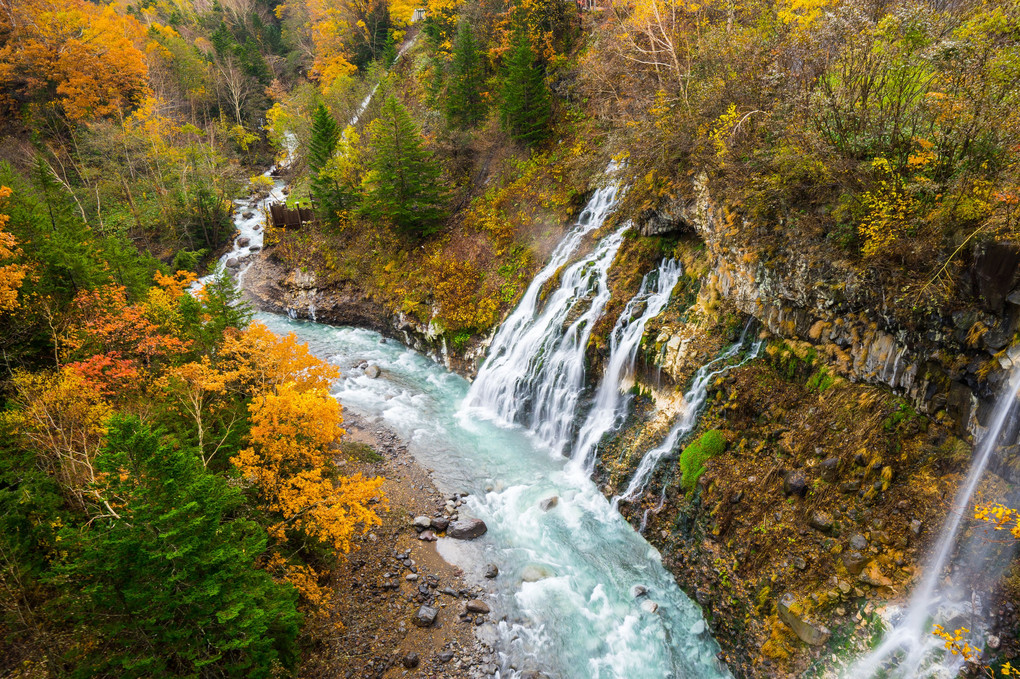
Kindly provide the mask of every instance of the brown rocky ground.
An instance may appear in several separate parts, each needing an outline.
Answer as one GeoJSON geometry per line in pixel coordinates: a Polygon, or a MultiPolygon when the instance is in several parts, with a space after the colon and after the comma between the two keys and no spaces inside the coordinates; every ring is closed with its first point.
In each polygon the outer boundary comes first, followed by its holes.
{"type": "Polygon", "coordinates": [[[321,636],[315,648],[307,650],[300,676],[360,679],[432,678],[467,679],[490,676],[495,669],[492,650],[476,639],[475,627],[488,622],[489,615],[477,613],[465,616],[467,601],[485,598],[481,589],[464,583],[459,569],[443,560],[432,541],[421,540],[412,524],[414,516],[442,517],[446,500],[433,485],[429,472],[417,464],[400,440],[393,434],[345,412],[348,447],[356,453],[342,468],[345,473],[361,472],[368,475],[383,475],[390,509],[382,515],[383,523],[359,540],[359,544],[334,571],[334,620],[340,624],[321,636]],[[422,605],[430,605],[439,610],[434,625],[419,628],[412,621],[422,605]]]}

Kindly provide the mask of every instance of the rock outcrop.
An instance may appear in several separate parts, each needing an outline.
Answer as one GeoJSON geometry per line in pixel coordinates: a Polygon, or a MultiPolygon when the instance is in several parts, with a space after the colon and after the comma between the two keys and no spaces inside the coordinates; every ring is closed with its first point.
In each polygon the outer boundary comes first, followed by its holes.
{"type": "Polygon", "coordinates": [[[461,351],[452,351],[439,328],[433,323],[425,325],[403,313],[392,313],[382,304],[368,295],[353,282],[329,283],[322,281],[315,272],[288,268],[273,258],[270,251],[258,253],[244,274],[244,291],[249,300],[258,308],[299,318],[306,318],[336,326],[352,326],[370,329],[397,340],[444,364],[448,368],[468,377],[473,377],[481,363],[490,338],[476,338],[466,343],[461,351]]]}
{"type": "MultiPolygon", "coordinates": [[[[929,414],[944,410],[956,421],[959,429],[974,432],[985,423],[993,397],[1014,361],[1020,361],[1020,348],[1006,348],[1020,326],[1020,248],[996,243],[976,245],[969,254],[970,290],[960,292],[960,309],[918,311],[898,298],[878,272],[837,256],[839,251],[830,244],[804,243],[802,248],[787,247],[770,253],[752,236],[762,231],[713,198],[708,179],[702,175],[694,181],[694,199],[678,199],[638,221],[643,234],[692,230],[703,240],[711,260],[707,284],[745,313],[757,318],[768,331],[782,338],[809,342],[840,374],[856,381],[887,385],[910,400],[919,411],[929,414]]],[[[666,344],[682,345],[689,337],[659,338],[666,344]]]]}

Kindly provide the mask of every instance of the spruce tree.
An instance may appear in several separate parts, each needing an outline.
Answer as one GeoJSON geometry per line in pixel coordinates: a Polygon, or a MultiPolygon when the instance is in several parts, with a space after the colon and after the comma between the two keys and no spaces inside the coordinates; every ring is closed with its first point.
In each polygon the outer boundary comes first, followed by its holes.
{"type": "Polygon", "coordinates": [[[447,91],[446,111],[449,123],[470,126],[480,121],[484,114],[484,107],[481,95],[484,76],[484,71],[477,44],[470,25],[466,20],[461,20],[453,47],[453,52],[447,91]]]}
{"type": "Polygon", "coordinates": [[[366,194],[362,212],[371,217],[387,219],[404,232],[424,237],[437,231],[446,214],[446,192],[441,183],[441,170],[424,143],[420,132],[405,108],[393,95],[388,95],[378,116],[370,125],[370,171],[365,179],[366,194]]]}
{"type": "Polygon", "coordinates": [[[74,676],[154,677],[159,676],[219,677],[268,677],[294,665],[300,616],[296,609],[296,593],[291,586],[278,584],[254,562],[266,549],[267,531],[252,521],[238,517],[243,505],[243,491],[203,468],[194,452],[162,439],[135,417],[116,416],[109,423],[108,444],[95,462],[106,478],[98,491],[112,509],[85,529],[67,527],[60,537],[66,556],[53,582],[66,592],[59,608],[88,643],[81,645],[74,676]]]}
{"type": "Polygon", "coordinates": [[[336,221],[338,213],[349,206],[349,197],[326,170],[334,156],[341,137],[339,126],[324,104],[320,103],[313,114],[307,161],[311,176],[311,194],[320,218],[328,222],[336,221]]]}
{"type": "Polygon", "coordinates": [[[514,138],[530,145],[541,142],[548,134],[548,124],[551,113],[550,98],[544,75],[544,70],[536,59],[526,32],[517,30],[508,51],[502,88],[500,110],[503,126],[514,138]]]}

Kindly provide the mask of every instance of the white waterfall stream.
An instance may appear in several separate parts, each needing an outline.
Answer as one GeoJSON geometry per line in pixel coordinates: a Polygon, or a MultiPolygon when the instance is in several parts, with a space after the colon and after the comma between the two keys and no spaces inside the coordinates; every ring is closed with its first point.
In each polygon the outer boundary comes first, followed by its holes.
{"type": "Polygon", "coordinates": [[[602,226],[616,203],[617,187],[611,186],[596,192],[571,230],[554,251],[549,263],[534,278],[518,306],[502,325],[493,340],[488,356],[468,394],[467,404],[476,413],[490,417],[503,424],[521,423],[555,452],[562,453],[572,437],[573,421],[584,382],[584,353],[595,322],[599,319],[610,296],[607,274],[622,240],[626,226],[600,241],[590,254],[567,266],[585,237],[602,226]],[[559,272],[560,280],[558,287],[542,302],[542,292],[559,272]]]}
{"type": "Polygon", "coordinates": [[[728,362],[739,354],[744,347],[744,336],[738,342],[731,346],[720,356],[700,368],[696,373],[688,390],[684,396],[683,412],[661,444],[645,453],[627,487],[624,492],[613,498],[612,504],[615,508],[623,501],[633,501],[642,495],[660,461],[673,452],[678,443],[697,426],[697,419],[708,393],[708,387],[715,378],[731,369],[756,358],[762,345],[761,341],[755,342],[742,360],[735,364],[728,362]]]}
{"type": "Polygon", "coordinates": [[[645,276],[638,293],[628,303],[618,319],[610,335],[610,353],[592,405],[580,429],[573,450],[572,457],[590,475],[593,471],[597,455],[597,446],[605,434],[620,424],[625,413],[621,389],[626,379],[632,376],[637,353],[648,321],[660,314],[668,302],[672,291],[682,275],[682,268],[676,260],[664,260],[657,270],[645,276]]]}
{"type": "Polygon", "coordinates": [[[1020,385],[1020,366],[1014,365],[979,444],[967,476],[958,490],[922,579],[914,590],[907,606],[876,649],[856,662],[844,675],[849,679],[867,679],[873,677],[896,679],[911,679],[918,677],[948,679],[959,674],[963,659],[946,651],[943,641],[933,634],[934,624],[941,624],[951,633],[959,626],[971,630],[967,637],[973,647],[981,648],[982,602],[984,593],[971,586],[975,575],[982,575],[984,581],[996,580],[1007,561],[1002,553],[997,560],[990,552],[1003,552],[986,526],[978,526],[968,535],[960,533],[966,516],[971,514],[976,491],[998,446],[1009,444],[1007,433],[1015,433],[1020,385]],[[952,576],[946,577],[947,567],[953,568],[952,576]]]}

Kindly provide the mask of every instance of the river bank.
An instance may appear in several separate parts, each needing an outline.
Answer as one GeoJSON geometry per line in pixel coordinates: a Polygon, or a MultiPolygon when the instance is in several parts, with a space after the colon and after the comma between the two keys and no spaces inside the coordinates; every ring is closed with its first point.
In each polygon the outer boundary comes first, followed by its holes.
{"type": "Polygon", "coordinates": [[[359,454],[341,465],[344,472],[383,476],[386,480],[383,488],[390,508],[381,514],[383,523],[358,539],[356,548],[333,570],[332,584],[335,595],[330,613],[337,624],[305,662],[301,674],[308,677],[393,678],[398,677],[472,679],[492,676],[492,650],[475,637],[475,628],[490,616],[476,612],[466,615],[466,603],[485,597],[481,588],[466,583],[459,568],[446,562],[438,553],[435,541],[423,540],[412,524],[415,516],[443,516],[448,498],[436,489],[429,471],[419,465],[396,434],[347,410],[344,417],[345,441],[359,454]],[[424,628],[413,623],[417,612],[422,605],[431,605],[439,611],[435,623],[424,628]]]}

